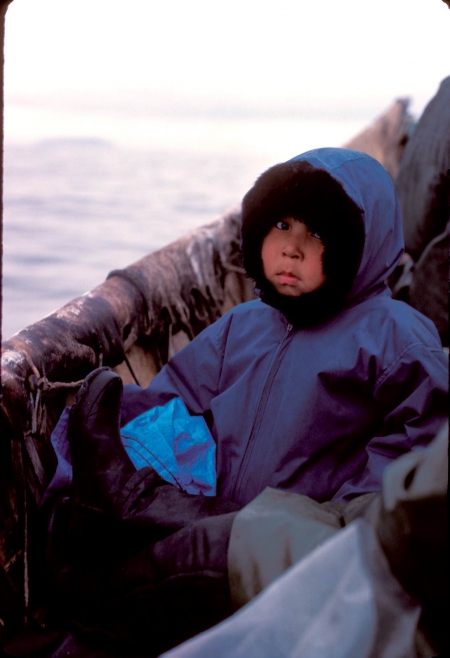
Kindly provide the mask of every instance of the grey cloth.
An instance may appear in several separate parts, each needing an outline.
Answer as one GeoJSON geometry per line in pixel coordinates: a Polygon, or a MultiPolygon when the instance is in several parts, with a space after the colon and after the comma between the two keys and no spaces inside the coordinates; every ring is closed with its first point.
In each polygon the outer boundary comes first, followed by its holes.
{"type": "Polygon", "coordinates": [[[386,471],[381,495],[375,499],[365,516],[374,526],[383,549],[388,558],[391,570],[404,587],[423,607],[419,627],[419,639],[424,639],[436,650],[432,655],[440,654],[448,641],[448,594],[447,590],[448,550],[448,514],[447,510],[448,474],[448,422],[427,449],[407,454],[392,463],[386,471]]]}
{"type": "Polygon", "coordinates": [[[226,621],[165,654],[164,658],[337,658],[416,658],[415,634],[420,608],[404,591],[392,574],[372,527],[362,520],[357,520],[333,536],[288,570],[257,597],[226,621]]]}
{"type": "Polygon", "coordinates": [[[336,533],[374,498],[374,494],[365,494],[349,504],[333,502],[319,503],[306,496],[269,488],[266,488],[260,495],[238,513],[233,523],[228,552],[228,566],[230,586],[233,605],[236,609],[244,605],[257,595],[282,573],[336,533]]]}

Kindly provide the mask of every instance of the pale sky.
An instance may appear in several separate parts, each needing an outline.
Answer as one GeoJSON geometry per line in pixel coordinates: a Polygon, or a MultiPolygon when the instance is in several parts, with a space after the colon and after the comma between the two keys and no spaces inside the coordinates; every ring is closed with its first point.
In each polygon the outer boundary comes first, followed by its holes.
{"type": "Polygon", "coordinates": [[[74,115],[84,115],[86,126],[94,115],[122,117],[209,115],[252,117],[345,116],[369,120],[400,96],[412,97],[412,112],[419,115],[443,78],[450,74],[450,9],[440,0],[339,0],[128,0],[14,0],[7,10],[5,45],[5,139],[42,137],[55,110],[67,133],[74,115]]]}

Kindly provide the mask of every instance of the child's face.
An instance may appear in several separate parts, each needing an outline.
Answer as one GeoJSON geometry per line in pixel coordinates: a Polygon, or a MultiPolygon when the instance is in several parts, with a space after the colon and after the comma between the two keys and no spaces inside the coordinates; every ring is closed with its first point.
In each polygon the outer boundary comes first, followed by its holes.
{"type": "Polygon", "coordinates": [[[310,231],[305,224],[288,216],[273,226],[263,241],[261,254],[264,274],[267,279],[281,295],[297,297],[305,293],[313,292],[323,285],[326,279],[323,272],[322,255],[324,251],[324,246],[319,235],[310,231]]]}

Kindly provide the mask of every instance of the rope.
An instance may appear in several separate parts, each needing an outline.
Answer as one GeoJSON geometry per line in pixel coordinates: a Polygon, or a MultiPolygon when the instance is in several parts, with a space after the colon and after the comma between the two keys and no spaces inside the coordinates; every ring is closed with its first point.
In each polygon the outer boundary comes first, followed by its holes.
{"type": "Polygon", "coordinates": [[[141,385],[135,374],[127,357],[125,353],[124,356],[124,360],[134,380],[138,386],[142,386],[141,385]]]}

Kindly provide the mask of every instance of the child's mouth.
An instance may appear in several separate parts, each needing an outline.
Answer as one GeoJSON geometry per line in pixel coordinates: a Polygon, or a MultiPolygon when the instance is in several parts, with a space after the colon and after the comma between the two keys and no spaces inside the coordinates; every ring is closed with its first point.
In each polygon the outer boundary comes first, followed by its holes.
{"type": "Polygon", "coordinates": [[[284,284],[293,285],[297,284],[300,280],[299,278],[292,274],[293,273],[283,271],[283,272],[278,273],[278,279],[280,283],[284,284]]]}

